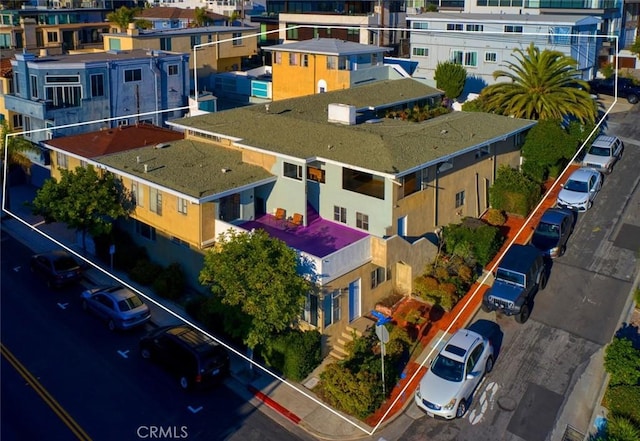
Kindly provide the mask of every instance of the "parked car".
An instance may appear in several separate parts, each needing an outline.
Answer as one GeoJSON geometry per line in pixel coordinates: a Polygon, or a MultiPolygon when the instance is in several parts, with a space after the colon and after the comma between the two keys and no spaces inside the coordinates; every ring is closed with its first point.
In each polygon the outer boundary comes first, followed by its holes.
{"type": "Polygon", "coordinates": [[[576,217],[575,212],[567,209],[557,208],[549,208],[543,214],[533,234],[531,243],[547,257],[554,258],[561,256],[565,253],[567,241],[574,228],[576,217]]]}
{"type": "Polygon", "coordinates": [[[602,187],[603,181],[603,177],[602,173],[593,168],[587,167],[583,167],[574,171],[563,186],[558,195],[556,205],[562,208],[567,208],[578,211],[586,211],[592,207],[595,198],[602,187]]]}
{"type": "Polygon", "coordinates": [[[230,360],[227,351],[213,339],[192,327],[185,325],[160,327],[140,340],[140,353],[143,358],[153,360],[158,362],[179,379],[180,386],[184,389],[189,389],[197,387],[208,387],[216,384],[229,374],[230,360]]]}
{"type": "Polygon", "coordinates": [[[614,136],[599,135],[590,147],[582,162],[583,166],[590,167],[602,172],[611,173],[614,165],[622,156],[624,148],[623,142],[618,138],[614,136]]]}
{"type": "MultiPolygon", "coordinates": [[[[631,78],[618,77],[617,92],[618,97],[625,98],[631,104],[635,104],[639,102],[640,98],[640,85],[636,84],[631,78]]],[[[615,77],[612,77],[604,79],[595,79],[588,82],[592,93],[602,94],[611,96],[615,96],[615,77]]]]}
{"type": "Polygon", "coordinates": [[[65,250],[55,250],[50,252],[33,255],[30,261],[30,268],[32,272],[37,272],[41,274],[46,278],[47,286],[59,288],[67,284],[79,281],[82,277],[82,268],[73,256],[65,250]]]}
{"type": "Polygon", "coordinates": [[[485,292],[482,303],[482,308],[485,312],[498,311],[509,316],[514,316],[517,323],[523,323],[528,320],[531,308],[531,303],[538,290],[545,288],[547,280],[547,269],[545,260],[541,252],[532,245],[525,245],[513,244],[504,255],[498,265],[492,287],[485,292]]]}
{"type": "Polygon", "coordinates": [[[422,378],[414,396],[415,404],[430,416],[448,419],[459,418],[465,414],[471,396],[485,374],[492,370],[494,361],[493,356],[494,352],[490,341],[481,335],[468,329],[459,329],[444,346],[432,362],[429,369],[422,378]]]}
{"type": "Polygon", "coordinates": [[[119,286],[112,286],[110,287],[104,287],[94,288],[84,291],[81,295],[83,310],[94,313],[105,321],[108,327],[112,331],[118,329],[125,330],[142,325],[148,321],[151,316],[149,308],[136,294],[127,288],[119,286]]]}

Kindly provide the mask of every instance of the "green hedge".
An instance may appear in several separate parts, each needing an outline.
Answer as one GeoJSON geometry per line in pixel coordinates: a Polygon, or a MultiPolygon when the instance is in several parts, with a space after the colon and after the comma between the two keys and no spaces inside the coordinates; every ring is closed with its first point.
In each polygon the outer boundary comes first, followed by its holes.
{"type": "Polygon", "coordinates": [[[488,264],[498,251],[504,240],[504,238],[499,227],[489,225],[484,223],[472,226],[468,226],[464,224],[450,224],[443,229],[444,248],[448,254],[457,255],[466,259],[471,257],[477,261],[483,267],[488,264]]]}
{"type": "Polygon", "coordinates": [[[492,207],[510,213],[527,216],[539,201],[542,195],[541,186],[517,170],[506,166],[501,166],[498,170],[496,179],[494,184],[490,189],[490,201],[492,207]]]}
{"type": "Polygon", "coordinates": [[[267,346],[261,348],[260,354],[264,359],[266,364],[282,372],[283,376],[294,381],[301,381],[307,377],[322,361],[321,352],[321,334],[317,331],[307,331],[291,330],[286,333],[273,338],[267,346]]]}
{"type": "Polygon", "coordinates": [[[640,425],[640,386],[636,385],[622,385],[618,386],[611,386],[605,391],[604,402],[606,408],[614,414],[626,417],[633,421],[635,424],[640,425]]]}

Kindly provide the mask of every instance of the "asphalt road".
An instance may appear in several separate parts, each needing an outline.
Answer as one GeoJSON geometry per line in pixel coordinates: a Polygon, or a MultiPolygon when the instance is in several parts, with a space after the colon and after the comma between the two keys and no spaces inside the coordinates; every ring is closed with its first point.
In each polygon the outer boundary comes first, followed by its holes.
{"type": "Polygon", "coordinates": [[[72,430],[85,432],[93,440],[135,440],[149,438],[152,432],[164,431],[164,438],[212,440],[251,440],[270,441],[311,439],[301,433],[293,434],[223,385],[210,391],[187,393],[180,389],[176,380],[159,367],[137,355],[137,341],[147,330],[139,329],[129,332],[110,332],[102,322],[81,310],[79,297],[82,287],[78,285],[58,290],[49,290],[40,278],[32,276],[27,266],[31,251],[2,232],[2,282],[1,335],[3,347],[13,355],[14,364],[9,364],[6,357],[2,356],[1,435],[2,441],[46,439],[64,440],[78,439],[72,430]],[[31,375],[38,385],[28,384],[15,366],[31,375]],[[49,395],[52,406],[45,405],[42,395],[49,395]]]}
{"type": "MultiPolygon", "coordinates": [[[[640,201],[638,165],[640,161],[640,109],[637,105],[631,112],[613,114],[607,123],[607,132],[622,137],[626,146],[624,157],[605,181],[603,189],[589,212],[580,215],[565,255],[554,262],[547,288],[537,294],[530,320],[521,326],[510,317],[479,312],[471,325],[490,337],[497,347],[498,354],[493,372],[484,380],[476,392],[469,410],[462,420],[442,421],[426,417],[413,403],[395,423],[397,439],[408,441],[425,440],[487,440],[540,441],[561,439],[567,424],[577,425],[572,418],[589,422],[598,402],[569,402],[569,395],[584,386],[588,362],[600,354],[615,332],[629,296],[632,283],[637,274],[640,255],[640,201]]],[[[585,386],[592,392],[598,390],[598,383],[585,386]]],[[[386,439],[392,439],[393,432],[389,426],[386,439]]],[[[590,427],[580,427],[580,431],[586,432],[590,427]]]]}

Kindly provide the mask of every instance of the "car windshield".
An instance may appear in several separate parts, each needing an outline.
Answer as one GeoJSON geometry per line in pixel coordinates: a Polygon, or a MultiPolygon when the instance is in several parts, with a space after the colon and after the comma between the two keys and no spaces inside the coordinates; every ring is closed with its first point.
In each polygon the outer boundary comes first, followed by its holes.
{"type": "Polygon", "coordinates": [[[139,297],[137,296],[133,296],[119,301],[118,304],[120,311],[128,311],[136,308],[142,305],[143,303],[139,297]]]}
{"type": "Polygon", "coordinates": [[[457,382],[462,382],[464,371],[464,367],[463,363],[451,359],[439,354],[431,366],[432,373],[448,381],[457,382]]]}
{"type": "Polygon", "coordinates": [[[584,181],[578,181],[570,179],[566,183],[564,187],[566,189],[570,191],[585,193],[588,192],[588,183],[584,181]]]}
{"type": "Polygon", "coordinates": [[[524,274],[519,273],[504,269],[498,268],[496,275],[496,278],[505,281],[509,282],[514,283],[521,286],[525,286],[525,278],[524,274]]]}
{"type": "Polygon", "coordinates": [[[589,149],[589,154],[597,156],[602,156],[606,157],[610,156],[610,152],[611,152],[609,148],[603,147],[592,146],[590,150],[589,149]]]}
{"type": "Polygon", "coordinates": [[[553,238],[556,238],[560,236],[560,229],[558,225],[549,223],[541,222],[536,229],[535,234],[541,236],[553,238]]]}
{"type": "Polygon", "coordinates": [[[62,256],[64,257],[59,257],[55,259],[53,263],[55,270],[59,271],[63,271],[73,269],[78,267],[77,263],[72,257],[68,256],[62,256]]]}

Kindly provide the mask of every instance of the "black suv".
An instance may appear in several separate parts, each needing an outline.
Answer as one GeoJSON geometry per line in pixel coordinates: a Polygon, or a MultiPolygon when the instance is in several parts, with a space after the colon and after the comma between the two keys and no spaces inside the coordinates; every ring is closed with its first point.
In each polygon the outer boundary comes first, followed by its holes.
{"type": "MultiPolygon", "coordinates": [[[[632,79],[621,77],[619,77],[617,87],[618,96],[622,98],[626,98],[630,104],[635,104],[639,102],[640,98],[640,85],[636,84],[632,79]]],[[[615,78],[613,77],[603,79],[596,79],[589,81],[591,93],[601,94],[613,96],[615,95],[615,78]]]]}
{"type": "Polygon", "coordinates": [[[486,312],[499,311],[509,316],[513,315],[518,324],[526,322],[530,315],[531,301],[539,289],[544,289],[547,281],[547,270],[545,260],[542,253],[531,245],[522,245],[514,244],[509,249],[500,262],[497,269],[493,285],[483,296],[482,309],[486,312]]]}
{"type": "Polygon", "coordinates": [[[227,351],[210,337],[187,325],[160,327],[141,339],[140,344],[140,353],[143,358],[155,360],[164,366],[179,379],[180,386],[184,389],[189,389],[197,387],[207,387],[218,383],[229,374],[230,360],[227,351]]]}

